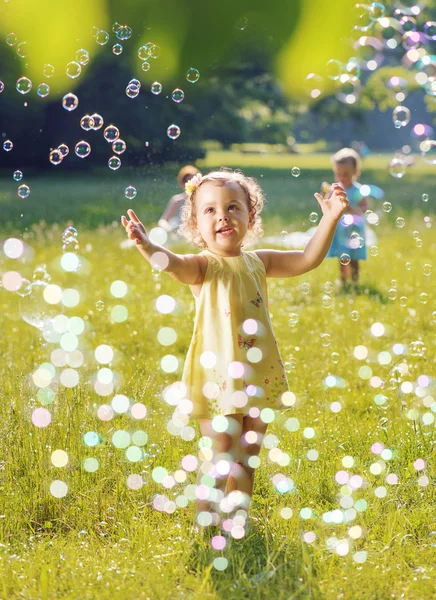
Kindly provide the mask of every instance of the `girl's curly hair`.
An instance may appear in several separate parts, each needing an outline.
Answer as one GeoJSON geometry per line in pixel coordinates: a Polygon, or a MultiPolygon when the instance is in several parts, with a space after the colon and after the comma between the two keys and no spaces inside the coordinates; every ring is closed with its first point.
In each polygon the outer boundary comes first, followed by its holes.
{"type": "Polygon", "coordinates": [[[251,177],[245,176],[241,170],[237,169],[233,170],[226,167],[222,167],[217,171],[213,171],[201,177],[197,174],[198,182],[196,185],[192,180],[187,184],[186,189],[187,198],[181,212],[181,222],[177,232],[187,241],[204,250],[207,246],[197,228],[196,223],[195,198],[196,192],[200,186],[207,182],[212,182],[222,186],[229,182],[234,182],[238,184],[244,192],[246,197],[250,216],[248,230],[244,240],[246,243],[264,235],[260,214],[264,207],[266,200],[263,192],[256,180],[251,177]]]}

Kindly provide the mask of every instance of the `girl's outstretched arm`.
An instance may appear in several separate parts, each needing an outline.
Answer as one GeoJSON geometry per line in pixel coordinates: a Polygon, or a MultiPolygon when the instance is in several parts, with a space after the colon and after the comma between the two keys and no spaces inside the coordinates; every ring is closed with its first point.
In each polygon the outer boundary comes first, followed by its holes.
{"type": "Polygon", "coordinates": [[[124,215],[121,218],[121,223],[125,228],[129,239],[135,240],[136,246],[139,251],[144,257],[153,267],[166,272],[174,279],[180,282],[193,285],[199,282],[202,274],[200,260],[197,255],[179,255],[172,252],[163,246],[152,243],[147,234],[146,229],[133,210],[129,209],[127,212],[131,220],[129,222],[124,215]]]}

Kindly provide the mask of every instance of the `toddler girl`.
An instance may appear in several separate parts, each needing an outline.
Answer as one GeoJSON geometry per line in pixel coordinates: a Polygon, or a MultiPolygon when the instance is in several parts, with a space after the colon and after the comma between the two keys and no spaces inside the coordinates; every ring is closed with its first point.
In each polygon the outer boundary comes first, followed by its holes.
{"type": "Polygon", "coordinates": [[[133,210],[128,210],[129,222],[124,215],[121,220],[130,239],[135,240],[138,249],[149,262],[165,271],[174,279],[190,286],[196,305],[193,335],[183,369],[181,388],[185,393],[179,407],[182,413],[199,420],[201,434],[211,440],[212,449],[203,448],[203,461],[197,477],[197,523],[202,526],[220,524],[222,513],[229,515],[221,524],[224,529],[231,532],[233,524],[229,514],[238,510],[239,524],[247,516],[253,490],[253,479],[262,443],[272,411],[286,408],[289,392],[286,376],[275,338],[268,308],[267,277],[282,278],[297,276],[312,270],[322,262],[331,243],[337,223],[349,203],[341,185],[333,184],[331,197],[327,199],[315,193],[323,215],[316,232],[303,251],[284,251],[265,249],[246,251],[243,243],[263,235],[261,214],[264,204],[264,195],[256,181],[240,172],[223,169],[203,175],[197,175],[186,184],[187,197],[181,215],[179,234],[202,250],[197,254],[175,254],[166,248],[150,242],[144,227],[133,210]],[[215,486],[208,486],[212,476],[215,486]]]}

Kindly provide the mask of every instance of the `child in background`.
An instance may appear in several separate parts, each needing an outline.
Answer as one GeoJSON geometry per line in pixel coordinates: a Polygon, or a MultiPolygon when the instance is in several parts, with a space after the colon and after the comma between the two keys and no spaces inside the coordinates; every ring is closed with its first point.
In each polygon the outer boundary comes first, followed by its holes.
{"type": "Polygon", "coordinates": [[[176,383],[179,415],[187,421],[191,418],[199,420],[201,434],[210,438],[212,448],[205,452],[197,477],[197,522],[199,526],[220,525],[221,512],[227,515],[221,526],[226,531],[231,531],[233,521],[230,514],[237,510],[246,527],[257,461],[271,412],[286,409],[290,404],[289,387],[270,319],[266,277],[281,278],[298,276],[319,266],[327,252],[340,217],[349,204],[341,185],[333,184],[330,199],[314,194],[324,214],[317,230],[303,251],[243,250],[244,242],[260,237],[263,233],[260,214],[264,204],[264,195],[256,181],[241,172],[221,169],[203,176],[197,174],[186,186],[187,198],[182,212],[179,233],[202,250],[197,254],[175,254],[167,248],[151,242],[143,225],[133,210],[128,210],[129,220],[122,216],[121,221],[129,238],[135,242],[139,251],[154,267],[165,271],[178,282],[189,285],[196,304],[193,336],[186,358],[181,381],[176,383]]]}
{"type": "Polygon", "coordinates": [[[181,168],[177,176],[177,181],[183,192],[172,196],[168,202],[167,206],[160,219],[158,225],[168,232],[173,232],[180,226],[180,218],[184,203],[187,197],[185,189],[185,185],[191,178],[200,173],[200,172],[194,165],[187,165],[181,168]]]}
{"type": "MultiPolygon", "coordinates": [[[[365,223],[364,214],[368,207],[368,199],[362,196],[359,190],[360,186],[356,179],[360,176],[360,158],[357,152],[350,148],[343,148],[331,157],[335,179],[345,190],[349,201],[349,205],[339,222],[329,250],[326,257],[339,257],[340,277],[343,287],[351,275],[352,281],[357,284],[359,277],[359,260],[366,260],[367,256],[365,240],[365,223]]],[[[330,192],[328,184],[323,183],[322,190],[327,199],[330,192]]]]}

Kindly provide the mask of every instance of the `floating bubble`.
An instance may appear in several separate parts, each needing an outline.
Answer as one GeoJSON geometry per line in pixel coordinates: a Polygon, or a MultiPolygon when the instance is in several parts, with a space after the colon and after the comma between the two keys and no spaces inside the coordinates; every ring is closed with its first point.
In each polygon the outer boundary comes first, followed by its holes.
{"type": "Polygon", "coordinates": [[[346,253],[342,253],[344,254],[341,254],[340,259],[339,259],[341,264],[345,266],[349,264],[350,264],[351,260],[350,256],[346,253]]]}
{"type": "Polygon", "coordinates": [[[247,17],[243,16],[241,16],[236,20],[235,25],[235,27],[240,30],[245,30],[248,24],[248,20],[247,17]]]}
{"type": "Polygon", "coordinates": [[[330,59],[326,64],[326,72],[328,77],[333,80],[338,80],[345,70],[345,65],[339,61],[334,59],[330,59]]]}
{"type": "Polygon", "coordinates": [[[81,128],[87,131],[91,130],[94,126],[94,122],[91,116],[89,115],[85,115],[81,118],[80,122],[81,128]]]}
{"type": "Polygon", "coordinates": [[[420,143],[420,147],[423,159],[427,164],[436,165],[436,140],[425,140],[420,143]]]}
{"type": "Polygon", "coordinates": [[[121,165],[121,161],[119,157],[115,156],[112,156],[108,161],[108,165],[111,170],[115,170],[119,169],[121,165]]]}
{"type": "Polygon", "coordinates": [[[117,55],[117,56],[121,54],[123,51],[123,46],[120,44],[114,44],[113,48],[112,49],[113,54],[117,55]]]}
{"type": "Polygon", "coordinates": [[[63,154],[57,149],[55,149],[50,152],[49,156],[49,160],[52,164],[57,165],[61,163],[63,159],[63,154]]]}
{"type": "Polygon", "coordinates": [[[292,177],[293,176],[298,178],[301,172],[301,171],[299,167],[293,167],[291,170],[292,177]]]}
{"type": "Polygon", "coordinates": [[[397,227],[399,228],[403,228],[405,224],[405,222],[404,218],[400,217],[398,217],[395,222],[397,227]]]}
{"type": "Polygon", "coordinates": [[[145,72],[147,72],[150,68],[150,63],[146,61],[144,61],[141,65],[141,69],[145,72]]]}
{"type": "Polygon", "coordinates": [[[14,46],[18,41],[18,36],[14,33],[10,33],[6,35],[5,39],[6,43],[10,46],[14,46]]]}
{"type": "Polygon", "coordinates": [[[68,243],[72,241],[76,242],[78,238],[78,233],[77,229],[71,226],[69,226],[63,231],[62,236],[62,242],[64,243],[68,243]]]}
{"type": "Polygon", "coordinates": [[[19,186],[17,192],[20,197],[24,199],[28,197],[30,194],[30,187],[25,184],[21,184],[23,185],[19,186]]]}
{"type": "Polygon", "coordinates": [[[43,70],[43,75],[48,78],[52,77],[54,75],[55,69],[53,65],[49,64],[45,64],[43,70]]]}
{"type": "Polygon", "coordinates": [[[126,145],[125,141],[119,138],[112,143],[112,149],[115,154],[120,154],[124,153],[126,149],[126,145]]]}
{"type": "Polygon", "coordinates": [[[424,24],[423,31],[423,33],[428,37],[434,41],[436,41],[436,22],[432,21],[429,21],[424,24]]]}
{"type": "Polygon", "coordinates": [[[389,213],[392,209],[392,205],[391,203],[386,201],[382,204],[384,212],[389,213]]]}
{"type": "Polygon", "coordinates": [[[410,122],[411,113],[408,107],[399,105],[393,110],[392,117],[394,125],[399,124],[400,127],[405,126],[410,122]]]}
{"type": "Polygon", "coordinates": [[[175,124],[171,124],[167,129],[167,134],[169,138],[174,140],[178,138],[179,137],[181,132],[180,128],[176,125],[175,124]]]}
{"type": "Polygon", "coordinates": [[[313,223],[316,223],[318,220],[318,214],[315,212],[311,212],[309,216],[309,221],[313,223]]]}
{"type": "Polygon", "coordinates": [[[72,61],[66,65],[66,75],[72,79],[74,79],[80,76],[81,72],[81,64],[75,61],[72,61]]]}
{"type": "Polygon", "coordinates": [[[3,150],[5,150],[7,152],[11,151],[13,148],[13,142],[10,140],[5,140],[3,143],[3,150]]]}
{"type": "Polygon", "coordinates": [[[373,2],[369,7],[369,16],[371,20],[376,21],[381,18],[384,17],[385,13],[386,10],[384,5],[378,2],[373,2]]]}
{"type": "Polygon", "coordinates": [[[135,187],[133,186],[128,186],[125,190],[125,196],[126,198],[131,200],[135,198],[137,194],[137,191],[135,187]]]}
{"type": "Polygon", "coordinates": [[[19,170],[15,170],[13,174],[13,179],[18,182],[19,181],[23,178],[23,173],[19,170]]]}
{"type": "Polygon", "coordinates": [[[100,45],[105,45],[109,40],[109,33],[104,30],[99,30],[96,36],[95,35],[96,42],[100,45]]]}
{"type": "Polygon", "coordinates": [[[395,178],[402,178],[406,171],[406,164],[405,160],[401,157],[395,157],[390,161],[389,166],[389,171],[391,175],[395,178]]]}
{"type": "Polygon", "coordinates": [[[152,45],[151,41],[138,49],[138,57],[143,61],[147,60],[150,56],[150,48],[152,45]]]}
{"type": "Polygon", "coordinates": [[[1,94],[4,90],[4,86],[5,88],[3,81],[0,81],[0,92],[1,94]]]}
{"type": "Polygon", "coordinates": [[[30,293],[26,294],[26,296],[20,298],[19,304],[19,308],[22,319],[29,324],[37,328],[42,329],[46,324],[49,319],[53,319],[56,315],[58,311],[55,305],[48,304],[45,299],[44,294],[49,284],[44,279],[36,279],[29,285],[30,293]]]}
{"type": "Polygon", "coordinates": [[[156,81],[152,83],[151,88],[151,92],[156,95],[160,94],[162,90],[162,85],[158,82],[156,81]]]}
{"type": "Polygon", "coordinates": [[[349,105],[353,104],[359,99],[361,92],[362,87],[360,81],[347,75],[342,75],[339,82],[339,86],[335,94],[336,98],[342,102],[349,105]]]}
{"type": "Polygon", "coordinates": [[[172,92],[172,100],[177,103],[179,103],[183,101],[184,97],[184,91],[178,88],[172,92]]]}
{"type": "Polygon", "coordinates": [[[159,46],[155,44],[153,44],[150,46],[149,53],[150,57],[157,59],[160,55],[161,50],[159,46]]]}
{"type": "Polygon", "coordinates": [[[428,194],[424,193],[422,195],[422,201],[424,202],[428,202],[429,196],[428,194]]]}
{"type": "Polygon", "coordinates": [[[91,150],[91,147],[89,143],[83,140],[81,140],[76,144],[75,149],[75,153],[78,157],[82,158],[86,158],[90,154],[91,150]]]}
{"type": "Polygon", "coordinates": [[[384,55],[383,53],[384,47],[382,42],[378,38],[369,36],[362,36],[355,43],[353,47],[355,51],[356,56],[359,61],[360,66],[369,71],[375,71],[382,63],[384,59],[384,55]]]}
{"type": "Polygon", "coordinates": [[[69,147],[65,144],[64,143],[59,145],[58,149],[64,157],[68,155],[69,153],[69,147]]]}
{"type": "Polygon", "coordinates": [[[104,302],[100,300],[96,302],[96,310],[101,311],[104,309],[104,302]]]}
{"type": "Polygon", "coordinates": [[[77,51],[75,56],[76,60],[79,64],[83,66],[88,64],[90,60],[89,52],[87,50],[82,48],[77,51]]]}
{"type": "Polygon", "coordinates": [[[16,87],[17,91],[22,94],[26,94],[29,93],[32,88],[32,84],[31,80],[26,77],[22,77],[17,80],[16,87]]]}
{"type": "Polygon", "coordinates": [[[126,94],[129,98],[135,98],[139,95],[140,89],[139,87],[133,84],[129,84],[126,88],[125,92],[126,94]]]}
{"type": "Polygon", "coordinates": [[[62,104],[64,108],[65,109],[70,112],[74,110],[78,107],[79,103],[79,99],[76,95],[72,93],[65,94],[62,100],[62,104]]]}
{"type": "Polygon", "coordinates": [[[50,89],[49,85],[45,83],[40,83],[37,89],[37,93],[40,97],[45,98],[50,93],[50,89]]]}
{"type": "Polygon", "coordinates": [[[194,68],[189,68],[186,73],[186,79],[191,83],[196,83],[199,79],[200,78],[200,74],[198,70],[194,68]]]}
{"type": "Polygon", "coordinates": [[[348,61],[345,66],[345,70],[348,75],[353,78],[359,78],[361,74],[361,70],[358,59],[353,57],[348,60],[348,61]]]}
{"type": "Polygon", "coordinates": [[[29,47],[27,43],[25,42],[21,42],[23,43],[18,44],[16,51],[18,55],[22,58],[26,58],[28,56],[29,52],[29,47]]]}
{"type": "Polygon", "coordinates": [[[119,138],[119,131],[117,127],[113,125],[110,125],[105,128],[104,133],[104,137],[107,141],[111,143],[112,142],[119,138]]]}
{"type": "Polygon", "coordinates": [[[102,116],[96,113],[94,113],[91,117],[94,123],[93,127],[91,128],[94,130],[98,130],[103,126],[104,122],[102,116]]]}
{"type": "Polygon", "coordinates": [[[129,39],[132,35],[132,30],[129,26],[125,25],[120,25],[115,32],[117,38],[121,40],[125,40],[129,39]]]}

